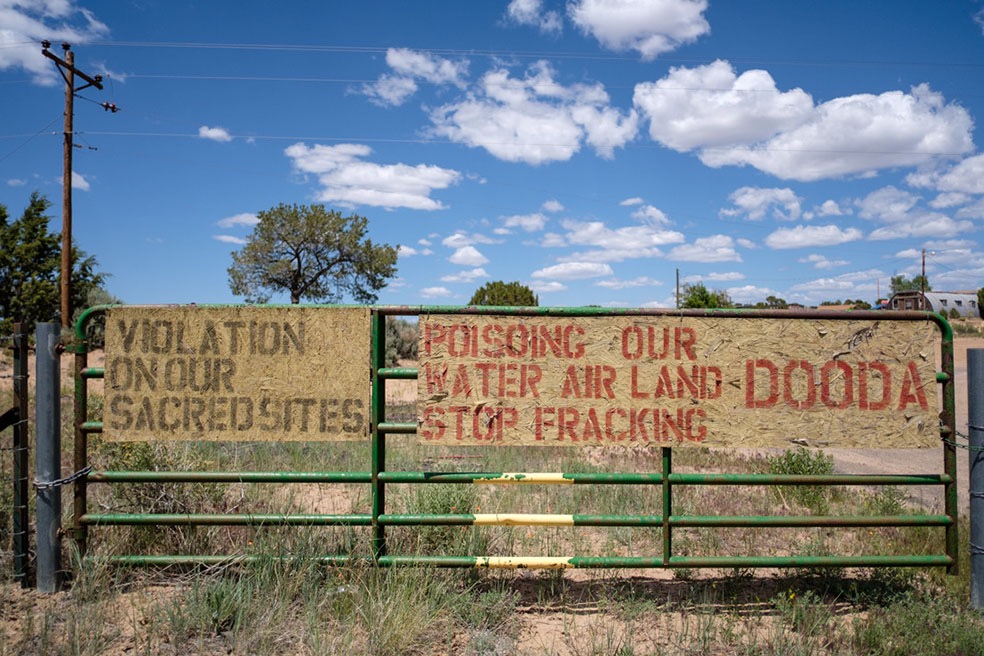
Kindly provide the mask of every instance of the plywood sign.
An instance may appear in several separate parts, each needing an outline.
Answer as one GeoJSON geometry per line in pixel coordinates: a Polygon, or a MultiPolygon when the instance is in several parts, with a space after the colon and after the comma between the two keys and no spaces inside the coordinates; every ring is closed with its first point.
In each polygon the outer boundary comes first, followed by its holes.
{"type": "Polygon", "coordinates": [[[368,438],[370,379],[370,321],[368,308],[253,307],[174,307],[122,307],[108,310],[106,320],[106,352],[104,434],[110,440],[253,440],[260,441],[355,440],[368,438]]]}
{"type": "Polygon", "coordinates": [[[418,401],[418,434],[425,443],[597,446],[618,445],[786,447],[796,443],[846,447],[924,447],[939,444],[935,359],[936,329],[931,322],[858,320],[659,317],[602,317],[572,318],[435,315],[420,318],[418,401]]]}

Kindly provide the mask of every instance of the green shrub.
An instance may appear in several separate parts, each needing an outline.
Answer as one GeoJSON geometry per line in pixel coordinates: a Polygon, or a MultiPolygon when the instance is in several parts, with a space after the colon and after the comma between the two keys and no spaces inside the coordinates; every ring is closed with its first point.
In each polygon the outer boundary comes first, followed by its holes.
{"type": "MultiPolygon", "coordinates": [[[[218,484],[156,482],[148,483],[110,485],[108,503],[113,512],[159,514],[179,514],[224,512],[228,510],[223,486],[218,484]]],[[[147,442],[112,443],[99,440],[92,445],[89,456],[95,468],[113,471],[174,471],[207,469],[206,464],[189,446],[147,442]]],[[[191,552],[201,549],[217,549],[211,538],[216,531],[207,527],[183,526],[133,526],[118,546],[123,552],[191,552]]]]}
{"type": "Polygon", "coordinates": [[[962,335],[977,336],[981,335],[981,331],[973,324],[963,320],[952,322],[951,326],[955,334],[962,335]]]}
{"type": "MultiPolygon", "coordinates": [[[[487,549],[486,533],[470,526],[452,525],[409,526],[412,542],[417,545],[421,553],[437,555],[467,555],[484,554],[487,549]]],[[[444,484],[416,484],[408,498],[407,512],[413,514],[439,515],[470,514],[477,512],[478,487],[474,485],[444,484]]],[[[403,551],[401,547],[396,547],[395,552],[403,551]]]]}
{"type": "Polygon", "coordinates": [[[882,486],[875,492],[866,498],[864,504],[868,514],[877,515],[901,515],[906,511],[907,495],[902,489],[896,486],[882,486]]]}
{"type": "Polygon", "coordinates": [[[934,598],[925,594],[911,593],[886,608],[872,608],[865,619],[854,621],[854,653],[900,656],[920,655],[933,656],[940,654],[984,654],[984,623],[978,613],[966,609],[949,597],[934,598]]]}
{"type": "Polygon", "coordinates": [[[387,367],[395,367],[400,359],[416,359],[418,344],[418,324],[394,317],[386,317],[385,337],[386,347],[385,363],[387,367]]]}
{"type": "MultiPolygon", "coordinates": [[[[834,470],[834,458],[818,450],[810,450],[803,447],[784,451],[781,455],[768,457],[769,471],[773,474],[815,475],[831,475],[834,470]]],[[[829,513],[829,501],[831,494],[829,487],[825,486],[805,485],[801,486],[788,486],[784,489],[791,498],[817,515],[823,515],[829,513]]]]}

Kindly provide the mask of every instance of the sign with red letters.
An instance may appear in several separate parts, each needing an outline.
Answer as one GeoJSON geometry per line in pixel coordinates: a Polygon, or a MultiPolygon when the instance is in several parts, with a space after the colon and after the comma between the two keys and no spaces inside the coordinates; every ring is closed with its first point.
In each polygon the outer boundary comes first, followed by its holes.
{"type": "Polygon", "coordinates": [[[825,319],[819,313],[817,319],[715,318],[668,316],[553,317],[426,315],[420,318],[418,397],[418,436],[425,444],[512,444],[564,446],[693,446],[788,447],[792,445],[899,448],[936,446],[939,440],[935,358],[938,331],[932,322],[825,319]]]}

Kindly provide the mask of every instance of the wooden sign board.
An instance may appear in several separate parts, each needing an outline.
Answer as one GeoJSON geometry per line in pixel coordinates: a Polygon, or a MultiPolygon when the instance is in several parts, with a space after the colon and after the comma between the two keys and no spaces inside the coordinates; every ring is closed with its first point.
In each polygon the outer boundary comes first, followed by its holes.
{"type": "Polygon", "coordinates": [[[104,434],[110,440],[317,441],[368,439],[370,400],[370,317],[368,308],[335,308],[234,306],[225,307],[164,306],[158,307],[118,307],[106,311],[104,434]]]}
{"type": "Polygon", "coordinates": [[[787,447],[794,445],[881,448],[937,446],[940,440],[935,369],[936,328],[933,322],[809,319],[717,318],[649,316],[558,318],[544,317],[432,315],[420,317],[418,400],[418,435],[423,443],[595,446],[651,445],[678,446],[787,447]]]}

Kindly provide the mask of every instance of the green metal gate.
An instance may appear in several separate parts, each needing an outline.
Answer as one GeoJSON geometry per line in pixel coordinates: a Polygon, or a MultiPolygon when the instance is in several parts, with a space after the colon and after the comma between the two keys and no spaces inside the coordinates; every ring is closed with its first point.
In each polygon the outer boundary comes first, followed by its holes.
{"type": "MultiPolygon", "coordinates": [[[[613,310],[597,308],[507,308],[503,307],[377,306],[371,312],[372,354],[371,462],[368,470],[325,472],[271,471],[94,471],[74,483],[73,525],[68,532],[84,554],[92,528],[102,526],[295,526],[370,527],[371,556],[362,558],[346,554],[324,554],[319,558],[327,564],[345,564],[357,559],[384,565],[425,565],[441,567],[521,568],[740,568],[938,566],[956,574],[958,509],[955,437],[953,332],[943,316],[921,312],[822,312],[735,310],[613,310]],[[385,320],[391,316],[426,315],[501,315],[522,317],[675,316],[693,317],[899,321],[933,322],[941,333],[940,369],[935,378],[943,393],[939,425],[944,473],[897,475],[835,475],[683,473],[673,471],[673,449],[661,447],[660,471],[615,473],[391,471],[387,466],[387,439],[417,433],[416,421],[390,421],[385,401],[387,381],[417,379],[418,369],[385,367],[385,320]],[[224,483],[358,483],[370,487],[371,513],[331,514],[135,514],[92,512],[87,501],[89,485],[127,485],[155,482],[224,483]],[[386,528],[398,526],[514,526],[649,527],[661,529],[662,553],[657,556],[497,556],[405,555],[389,553],[386,528]],[[944,514],[760,516],[700,515],[681,513],[674,506],[674,491],[689,486],[804,486],[941,486],[944,500],[944,514]],[[424,485],[553,485],[650,486],[662,502],[648,514],[538,514],[492,513],[399,514],[387,511],[386,487],[395,484],[424,485]],[[675,528],[882,527],[942,527],[944,534],[942,553],[909,555],[739,555],[687,556],[675,552],[675,528]]],[[[107,308],[87,310],[76,325],[75,358],[75,471],[89,467],[88,437],[102,430],[102,421],[90,420],[88,381],[103,377],[105,370],[88,366],[87,325],[107,308]]],[[[189,554],[153,555],[129,554],[113,556],[113,562],[130,565],[211,564],[250,560],[261,556],[234,553],[208,556],[189,554]]]]}

